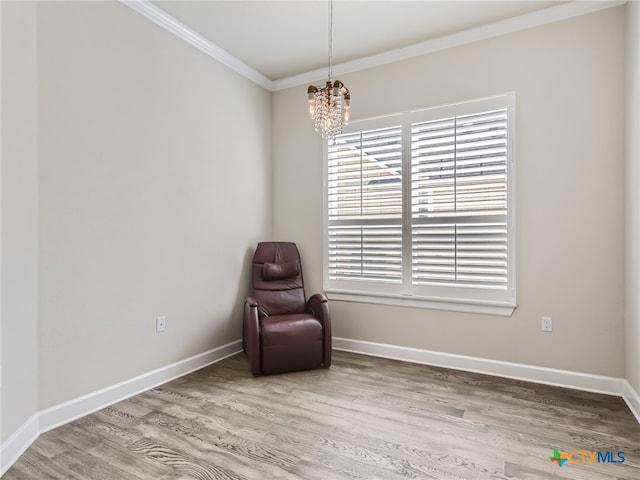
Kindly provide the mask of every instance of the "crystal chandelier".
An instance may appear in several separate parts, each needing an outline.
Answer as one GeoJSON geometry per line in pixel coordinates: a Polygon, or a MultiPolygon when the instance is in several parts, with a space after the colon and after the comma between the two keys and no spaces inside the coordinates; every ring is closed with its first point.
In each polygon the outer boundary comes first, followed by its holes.
{"type": "Polygon", "coordinates": [[[308,107],[310,119],[314,120],[316,133],[318,132],[325,138],[332,142],[336,135],[341,134],[343,124],[348,124],[349,120],[350,100],[350,94],[348,89],[339,79],[332,82],[331,78],[332,72],[332,38],[333,16],[333,0],[329,0],[329,34],[328,57],[328,79],[324,86],[309,85],[308,90],[308,107]]]}

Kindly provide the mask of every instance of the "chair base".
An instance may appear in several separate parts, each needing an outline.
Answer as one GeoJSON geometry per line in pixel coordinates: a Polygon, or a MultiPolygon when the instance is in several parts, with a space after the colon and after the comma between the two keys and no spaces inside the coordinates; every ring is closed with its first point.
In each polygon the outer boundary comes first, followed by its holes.
{"type": "Polygon", "coordinates": [[[267,374],[273,374],[313,369],[319,367],[323,362],[323,328],[319,321],[310,314],[292,314],[278,316],[264,317],[260,319],[261,335],[261,353],[260,372],[267,374]]]}
{"type": "Polygon", "coordinates": [[[323,341],[318,341],[310,344],[264,346],[261,367],[261,372],[265,374],[274,374],[315,369],[322,365],[323,361],[322,354],[323,341]]]}

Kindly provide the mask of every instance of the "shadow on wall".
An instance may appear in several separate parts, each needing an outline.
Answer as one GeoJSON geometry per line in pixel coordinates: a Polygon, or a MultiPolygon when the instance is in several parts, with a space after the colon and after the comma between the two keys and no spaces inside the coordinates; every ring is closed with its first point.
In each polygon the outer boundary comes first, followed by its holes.
{"type": "Polygon", "coordinates": [[[237,332],[234,338],[242,338],[242,330],[245,299],[250,295],[252,287],[252,282],[251,269],[255,247],[248,247],[243,258],[241,267],[241,273],[238,277],[238,284],[236,290],[236,295],[230,317],[229,316],[230,327],[234,333],[237,332]]]}

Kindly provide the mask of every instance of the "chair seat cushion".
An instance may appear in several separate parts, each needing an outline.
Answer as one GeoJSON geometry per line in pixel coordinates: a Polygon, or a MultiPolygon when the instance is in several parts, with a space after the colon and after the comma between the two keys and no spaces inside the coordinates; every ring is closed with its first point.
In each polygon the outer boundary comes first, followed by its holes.
{"type": "Polygon", "coordinates": [[[321,365],[323,361],[323,326],[316,318],[308,314],[279,315],[260,318],[261,334],[262,373],[273,374],[291,371],[314,369],[321,365]]]}
{"type": "Polygon", "coordinates": [[[290,314],[288,315],[278,315],[267,317],[262,317],[260,321],[262,329],[262,345],[280,345],[304,343],[323,339],[323,331],[321,323],[316,318],[309,314],[290,314]]]}

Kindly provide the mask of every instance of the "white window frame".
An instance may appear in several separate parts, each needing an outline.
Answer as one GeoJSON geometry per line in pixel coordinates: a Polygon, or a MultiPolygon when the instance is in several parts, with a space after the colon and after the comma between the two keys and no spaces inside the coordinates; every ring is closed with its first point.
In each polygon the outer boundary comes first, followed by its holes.
{"type": "Polygon", "coordinates": [[[323,166],[324,192],[323,212],[324,226],[324,244],[323,267],[324,289],[329,299],[353,302],[391,305],[505,316],[511,316],[517,306],[516,297],[515,150],[515,92],[452,104],[416,110],[370,119],[354,121],[342,128],[344,134],[402,125],[403,132],[403,221],[403,280],[401,284],[392,284],[362,281],[331,279],[329,275],[328,164],[328,143],[324,144],[323,166]],[[506,289],[495,290],[460,286],[421,286],[417,288],[412,285],[411,266],[411,127],[413,123],[490,111],[505,108],[507,112],[507,233],[507,275],[506,289]]]}

